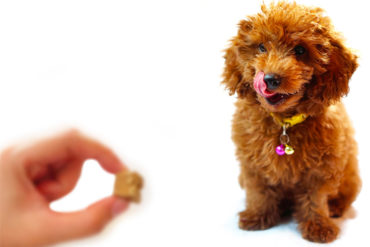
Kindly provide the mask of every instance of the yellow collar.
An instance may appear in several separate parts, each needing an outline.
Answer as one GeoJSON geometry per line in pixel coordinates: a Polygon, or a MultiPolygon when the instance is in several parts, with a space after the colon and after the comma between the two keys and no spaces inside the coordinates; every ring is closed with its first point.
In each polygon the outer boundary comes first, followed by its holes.
{"type": "Polygon", "coordinates": [[[270,113],[270,114],[274,120],[280,124],[281,126],[285,126],[287,128],[291,127],[302,122],[308,117],[307,115],[302,113],[303,114],[298,114],[293,116],[289,118],[282,118],[278,116],[274,113],[270,113]]]}

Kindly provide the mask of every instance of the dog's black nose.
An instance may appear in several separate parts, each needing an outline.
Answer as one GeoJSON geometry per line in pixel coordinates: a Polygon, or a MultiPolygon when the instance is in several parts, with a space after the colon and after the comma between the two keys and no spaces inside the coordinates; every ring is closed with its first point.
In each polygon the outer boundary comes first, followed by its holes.
{"type": "Polygon", "coordinates": [[[272,90],[278,88],[281,83],[280,77],[274,74],[265,74],[264,79],[264,81],[267,85],[267,89],[272,90]]]}

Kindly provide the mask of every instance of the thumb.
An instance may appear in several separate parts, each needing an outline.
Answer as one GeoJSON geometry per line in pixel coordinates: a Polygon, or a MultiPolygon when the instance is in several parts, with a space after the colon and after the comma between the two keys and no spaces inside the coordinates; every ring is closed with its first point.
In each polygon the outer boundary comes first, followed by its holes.
{"type": "Polygon", "coordinates": [[[81,211],[66,213],[51,212],[54,216],[49,218],[54,222],[49,222],[48,226],[51,231],[49,235],[51,242],[57,242],[77,238],[88,236],[100,232],[111,219],[128,208],[130,202],[123,199],[111,196],[98,201],[81,211]]]}

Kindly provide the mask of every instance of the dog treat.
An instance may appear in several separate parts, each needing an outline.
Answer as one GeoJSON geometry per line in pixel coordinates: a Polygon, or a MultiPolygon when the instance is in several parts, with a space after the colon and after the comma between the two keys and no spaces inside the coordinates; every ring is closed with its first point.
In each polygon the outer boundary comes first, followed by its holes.
{"type": "Polygon", "coordinates": [[[115,175],[116,176],[114,188],[114,195],[128,199],[139,204],[141,196],[140,195],[140,191],[143,185],[143,180],[142,178],[138,173],[129,171],[125,170],[115,175]]]}

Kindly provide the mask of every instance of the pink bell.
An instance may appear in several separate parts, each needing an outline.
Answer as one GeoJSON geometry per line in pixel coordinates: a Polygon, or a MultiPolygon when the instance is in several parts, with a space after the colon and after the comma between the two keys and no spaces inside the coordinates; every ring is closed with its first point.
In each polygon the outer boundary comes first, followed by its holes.
{"type": "Polygon", "coordinates": [[[285,154],[285,148],[283,144],[282,144],[278,146],[277,146],[275,150],[278,155],[280,155],[280,156],[285,154]]]}

